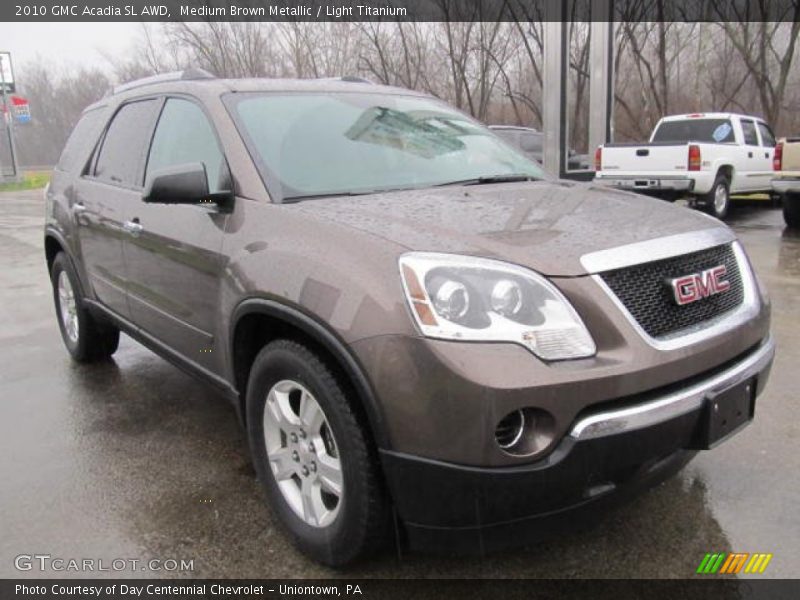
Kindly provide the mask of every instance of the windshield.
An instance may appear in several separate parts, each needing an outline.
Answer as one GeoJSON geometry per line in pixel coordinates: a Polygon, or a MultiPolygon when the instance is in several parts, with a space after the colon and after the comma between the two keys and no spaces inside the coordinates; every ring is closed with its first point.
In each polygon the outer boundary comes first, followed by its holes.
{"type": "Polygon", "coordinates": [[[691,141],[713,143],[731,143],[735,141],[732,127],[729,119],[709,119],[694,118],[683,120],[663,122],[654,133],[652,142],[687,142],[691,141]]]}
{"type": "Polygon", "coordinates": [[[522,178],[544,178],[542,169],[495,136],[490,130],[438,101],[422,97],[353,93],[272,93],[268,94],[233,94],[226,97],[226,101],[272,195],[287,200],[309,197],[427,187],[465,181],[514,176],[522,178]]]}

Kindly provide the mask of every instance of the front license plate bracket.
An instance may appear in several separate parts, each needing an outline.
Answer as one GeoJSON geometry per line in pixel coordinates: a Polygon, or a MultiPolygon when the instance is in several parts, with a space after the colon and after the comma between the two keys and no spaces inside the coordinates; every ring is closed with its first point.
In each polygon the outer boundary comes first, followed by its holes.
{"type": "Polygon", "coordinates": [[[754,416],[757,382],[755,378],[751,378],[721,392],[707,396],[700,421],[696,438],[695,449],[710,449],[721,443],[736,433],[752,421],[754,416]]]}

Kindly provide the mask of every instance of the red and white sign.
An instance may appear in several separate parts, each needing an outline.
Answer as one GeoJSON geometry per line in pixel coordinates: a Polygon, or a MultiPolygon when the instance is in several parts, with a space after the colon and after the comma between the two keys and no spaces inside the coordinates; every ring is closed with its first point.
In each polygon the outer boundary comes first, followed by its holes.
{"type": "Polygon", "coordinates": [[[719,265],[703,271],[670,280],[670,284],[677,304],[681,306],[695,302],[714,295],[722,293],[730,289],[730,282],[724,279],[727,272],[726,265],[719,265]]]}
{"type": "MultiPolygon", "coordinates": [[[[28,123],[31,119],[30,107],[27,99],[19,96],[14,95],[9,97],[9,106],[10,104],[12,114],[18,123],[28,123]]],[[[0,109],[4,114],[6,111],[6,107],[0,103],[0,109]]]]}

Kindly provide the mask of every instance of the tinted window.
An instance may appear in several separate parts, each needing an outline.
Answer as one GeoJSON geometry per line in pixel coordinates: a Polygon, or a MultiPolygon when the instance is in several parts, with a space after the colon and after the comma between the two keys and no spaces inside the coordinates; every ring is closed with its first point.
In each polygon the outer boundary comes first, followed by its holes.
{"type": "Polygon", "coordinates": [[[102,118],[104,111],[99,108],[94,110],[84,113],[71,133],[63,150],[56,168],[63,171],[70,171],[84,167],[90,152],[96,142],[103,124],[102,118]]]}
{"type": "Polygon", "coordinates": [[[521,135],[520,145],[523,150],[527,152],[540,153],[542,152],[542,135],[537,133],[523,132],[521,135]]]}
{"type": "Polygon", "coordinates": [[[114,117],[106,133],[95,167],[94,175],[99,179],[113,184],[129,186],[140,186],[142,182],[141,174],[149,136],[160,102],[154,99],[150,100],[132,102],[121,107],[114,117]]]}
{"type": "Polygon", "coordinates": [[[516,147],[520,147],[519,136],[519,131],[512,129],[500,128],[502,129],[493,129],[492,131],[497,135],[507,142],[515,146],[516,147]]]}
{"type": "Polygon", "coordinates": [[[672,142],[683,143],[692,141],[714,143],[731,143],[735,141],[733,130],[728,119],[705,119],[697,118],[662,122],[653,135],[653,142],[672,142]]]}
{"type": "Polygon", "coordinates": [[[775,136],[769,127],[764,123],[758,121],[758,127],[761,134],[762,141],[762,145],[766,147],[774,147],[776,144],[775,136]]]}
{"type": "Polygon", "coordinates": [[[747,145],[752,145],[756,146],[759,145],[755,126],[753,121],[747,120],[742,120],[741,122],[744,138],[744,143],[747,145]]]}
{"type": "Polygon", "coordinates": [[[222,191],[220,187],[221,171],[227,168],[213,129],[201,108],[193,102],[181,99],[168,99],[159,120],[153,140],[147,165],[147,177],[154,171],[168,167],[199,162],[205,164],[210,192],[222,191]]]}

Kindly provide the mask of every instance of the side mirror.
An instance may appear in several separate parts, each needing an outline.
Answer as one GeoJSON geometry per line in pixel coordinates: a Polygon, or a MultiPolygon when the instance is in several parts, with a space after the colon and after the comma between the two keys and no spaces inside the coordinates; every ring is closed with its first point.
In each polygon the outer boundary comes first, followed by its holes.
{"type": "Polygon", "coordinates": [[[149,203],[181,204],[220,203],[232,197],[232,192],[210,193],[205,165],[201,162],[178,165],[157,170],[148,177],[143,194],[143,201],[149,203]]]}

